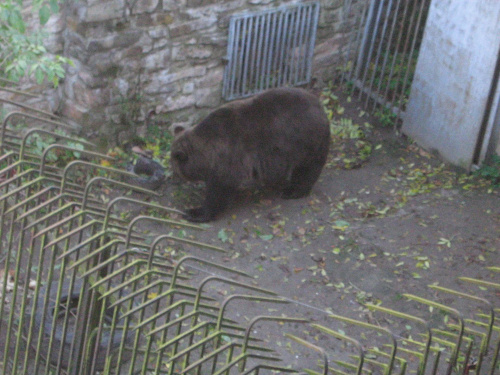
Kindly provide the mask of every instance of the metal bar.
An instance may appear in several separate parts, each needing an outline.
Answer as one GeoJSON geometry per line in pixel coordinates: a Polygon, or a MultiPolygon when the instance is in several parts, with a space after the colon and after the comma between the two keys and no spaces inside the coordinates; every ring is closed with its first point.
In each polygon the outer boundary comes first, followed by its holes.
{"type": "Polygon", "coordinates": [[[288,51],[287,47],[289,36],[289,21],[288,12],[282,11],[280,14],[280,19],[282,22],[281,26],[279,30],[280,41],[280,45],[279,56],[277,60],[277,64],[275,68],[277,73],[276,83],[274,86],[275,88],[284,84],[283,82],[284,68],[286,64],[285,58],[286,56],[285,51],[288,51]]]}
{"type": "MultiPolygon", "coordinates": [[[[354,77],[356,79],[360,79],[361,74],[365,69],[366,62],[367,58],[367,49],[369,49],[369,36],[373,34],[371,29],[371,25],[373,20],[375,9],[378,3],[374,1],[370,1],[366,18],[366,22],[364,25],[364,30],[361,35],[362,35],[360,46],[355,66],[354,77]]],[[[365,81],[362,78],[361,81],[365,81]]]]}
{"type": "MultiPolygon", "coordinates": [[[[230,56],[229,67],[230,65],[231,70],[229,70],[230,77],[237,76],[239,70],[238,65],[237,59],[239,55],[239,49],[240,31],[241,27],[240,23],[233,19],[231,19],[231,22],[234,26],[234,31],[235,35],[231,45],[232,51],[232,56],[230,56]]],[[[231,98],[234,96],[236,80],[229,78],[229,92],[227,98],[231,98]]]]}
{"type": "MultiPolygon", "coordinates": [[[[387,29],[387,25],[392,8],[392,4],[393,0],[387,0],[388,4],[383,3],[386,7],[385,17],[384,15],[383,19],[383,23],[379,38],[379,44],[377,50],[372,72],[368,89],[370,92],[373,88],[373,84],[377,73],[378,66],[384,43],[385,34],[387,29]]],[[[380,70],[380,82],[383,78],[383,70],[380,70]]],[[[366,108],[368,105],[369,97],[367,96],[365,103],[366,108]]],[[[383,6],[380,7],[380,12],[382,12],[383,6]]]]}
{"type": "MultiPolygon", "coordinates": [[[[42,115],[47,116],[47,120],[56,119],[61,118],[48,112],[36,109],[30,106],[2,98],[0,98],[0,102],[2,102],[22,108],[29,110],[42,115]]],[[[0,153],[3,153],[3,147],[5,138],[6,126],[7,120],[9,119],[9,115],[7,115],[2,124],[2,128],[0,130],[0,153]]],[[[19,112],[15,111],[17,112],[12,112],[12,116],[17,115],[21,115],[25,116],[24,112],[19,112]]],[[[62,127],[73,128],[66,124],[61,123],[57,126],[64,126],[62,127]]],[[[36,117],[37,120],[43,121],[43,118],[36,117]]],[[[26,118],[33,115],[27,114],[26,118]]]]}
{"type": "MultiPolygon", "coordinates": [[[[22,328],[26,322],[31,326],[34,319],[34,313],[30,314],[25,311],[28,309],[27,297],[27,293],[24,293],[20,303],[20,319],[16,336],[20,337],[22,334],[22,328]]],[[[26,232],[25,228],[22,227],[18,229],[21,233],[18,245],[18,258],[21,259],[20,253],[28,244],[23,242],[26,234],[31,237],[29,241],[29,247],[31,248],[35,247],[35,242],[32,233],[26,232]]],[[[15,359],[13,367],[16,368],[16,360],[21,357],[21,351],[24,344],[19,338],[16,344],[14,356],[15,359]]],[[[27,255],[27,263],[25,266],[27,270],[31,270],[32,266],[35,261],[34,256],[34,251],[28,251],[23,253],[27,255]]],[[[25,279],[23,287],[26,291],[29,286],[29,279],[31,278],[25,276],[25,279]]],[[[36,287],[40,286],[41,276],[41,272],[38,272],[36,280],[36,287]]],[[[38,269],[43,269],[43,256],[40,256],[39,260],[38,269]]],[[[25,354],[23,366],[26,368],[28,357],[26,352],[25,354]]],[[[32,333],[32,329],[28,329],[28,344],[30,341],[30,334],[32,333]]],[[[15,268],[19,273],[20,266],[15,268]]],[[[49,283],[51,279],[50,276],[50,269],[49,272],[49,283]]],[[[35,306],[35,302],[33,300],[33,306],[35,306]]]]}
{"type": "Polygon", "coordinates": [[[282,49],[282,39],[283,17],[283,13],[279,11],[276,15],[276,22],[275,27],[276,29],[274,43],[274,47],[272,53],[272,62],[271,67],[269,73],[269,81],[268,88],[272,88],[276,87],[280,66],[280,53],[282,49]]]}
{"type": "MultiPolygon", "coordinates": [[[[397,35],[397,40],[392,60],[389,74],[388,78],[388,82],[391,82],[395,72],[395,68],[398,56],[400,53],[401,43],[403,39],[405,22],[401,22],[397,35]]],[[[389,83],[386,88],[383,96],[388,98],[389,102],[388,106],[391,107],[394,105],[395,99],[394,93],[389,97],[388,93],[390,87],[389,83]]],[[[404,4],[403,14],[402,18],[405,19],[407,18],[408,9],[410,2],[406,0],[404,4]]],[[[397,18],[397,15],[394,16],[397,18]]]]}
{"type": "MultiPolygon", "coordinates": [[[[357,28],[358,31],[355,36],[354,45],[354,52],[356,60],[352,65],[351,69],[346,69],[349,73],[348,78],[343,77],[344,80],[350,81],[358,78],[358,68],[360,60],[359,57],[360,53],[363,49],[365,42],[365,34],[363,31],[363,25],[365,25],[366,20],[370,15],[371,2],[368,1],[363,3],[364,5],[361,14],[359,23],[360,27],[357,28]]],[[[350,61],[353,41],[352,43],[352,37],[351,39],[346,60],[347,68],[351,62],[350,61]]],[[[349,1],[349,5],[351,0],[344,0],[345,2],[349,1]]]]}
{"type": "Polygon", "coordinates": [[[402,295],[409,299],[414,300],[420,303],[429,305],[447,312],[454,314],[460,323],[459,328],[459,333],[457,336],[457,341],[454,347],[452,355],[449,362],[448,368],[446,374],[450,375],[457,361],[461,343],[464,331],[464,321],[462,316],[460,312],[448,306],[431,301],[414,295],[406,293],[402,295]]]}
{"type": "Polygon", "coordinates": [[[292,43],[292,39],[294,32],[294,17],[295,13],[294,9],[290,9],[290,10],[283,12],[286,21],[286,25],[284,28],[284,47],[282,50],[282,56],[281,71],[279,83],[279,86],[286,86],[288,83],[287,75],[288,75],[290,64],[290,57],[293,52],[292,43]]]}
{"type": "Polygon", "coordinates": [[[255,81],[255,91],[261,91],[263,83],[262,79],[263,73],[263,59],[264,61],[263,54],[265,50],[264,44],[268,42],[266,34],[267,34],[269,25],[267,24],[268,13],[259,16],[260,25],[259,30],[257,50],[256,58],[255,81]]]}
{"type": "MultiPolygon", "coordinates": [[[[12,366],[14,369],[18,368],[19,354],[22,338],[22,334],[18,331],[16,335],[8,334],[5,341],[4,358],[9,358],[11,350],[11,340],[14,347],[13,350],[13,362],[12,366]]],[[[21,309],[23,314],[18,319],[15,316],[15,308],[11,309],[8,315],[7,331],[10,333],[15,331],[15,326],[22,330],[23,324],[27,314],[23,313],[26,308],[27,294],[26,294],[19,296],[21,303],[21,309]]],[[[17,245],[17,256],[15,264],[15,270],[21,270],[21,258],[20,254],[28,247],[25,243],[25,233],[22,229],[26,224],[26,218],[19,223],[21,229],[17,245]]],[[[16,272],[14,278],[14,285],[16,286],[12,294],[11,302],[12,306],[16,306],[18,299],[18,290],[20,272],[16,272]]],[[[14,221],[16,212],[13,212],[13,216],[9,232],[8,248],[12,250],[14,231],[14,221]]],[[[28,260],[28,265],[31,263],[33,254],[30,252],[28,260]]],[[[15,196],[19,196],[17,192],[15,196]]],[[[30,190],[28,189],[28,195],[30,190]]]]}
{"type": "MultiPolygon", "coordinates": [[[[415,47],[421,25],[422,17],[423,12],[424,14],[424,5],[429,5],[426,0],[421,0],[420,8],[418,12],[417,21],[414,33],[415,34],[410,47],[410,53],[408,57],[408,61],[403,81],[399,96],[398,103],[398,107],[399,111],[398,113],[398,117],[401,117],[402,110],[403,104],[404,106],[403,100],[409,77],[409,74],[413,59],[414,54],[415,55],[416,51],[415,47]]],[[[416,3],[414,6],[416,7],[416,3]]]]}
{"type": "Polygon", "coordinates": [[[268,290],[257,287],[232,280],[223,277],[217,276],[210,276],[206,278],[199,284],[196,298],[194,304],[195,306],[195,310],[197,310],[201,302],[202,295],[203,289],[209,282],[216,281],[226,283],[230,285],[237,286],[253,291],[264,294],[276,296],[276,293],[268,290]]]}
{"type": "MultiPolygon", "coordinates": [[[[209,361],[215,357],[213,361],[213,366],[217,365],[216,364],[216,359],[219,355],[233,347],[240,346],[235,343],[229,343],[215,348],[210,354],[206,355],[201,355],[199,359],[183,369],[179,374],[185,374],[196,369],[201,370],[201,367],[204,363],[209,361]]],[[[212,374],[215,372],[212,370],[212,374]]]]}
{"type": "Polygon", "coordinates": [[[242,81],[241,92],[243,96],[248,95],[248,79],[251,55],[252,38],[253,34],[253,25],[254,17],[245,18],[246,23],[244,43],[244,62],[242,66],[242,81]]]}
{"type": "MultiPolygon", "coordinates": [[[[108,160],[115,160],[112,157],[99,153],[91,151],[83,150],[74,147],[63,145],[57,144],[53,144],[46,147],[42,154],[40,166],[40,174],[43,175],[45,171],[44,170],[48,153],[54,149],[59,149],[69,151],[77,152],[88,156],[97,157],[101,159],[108,160]]],[[[77,162],[84,163],[78,160],[77,159],[76,163],[77,162]]]]}
{"type": "MultiPolygon", "coordinates": [[[[401,0],[397,0],[396,6],[394,12],[393,20],[390,28],[389,37],[389,41],[385,52],[383,61],[381,69],[382,74],[386,75],[385,74],[387,64],[390,54],[392,44],[394,40],[394,32],[397,22],[397,15],[398,15],[401,3],[401,0]]],[[[386,78],[382,76],[376,91],[380,95],[382,90],[382,85],[386,78]]],[[[386,91],[390,85],[390,74],[387,78],[387,83],[385,89],[386,91]]],[[[385,98],[385,105],[388,101],[387,96],[387,91],[380,97],[385,98]]],[[[373,109],[375,108],[377,101],[373,101],[373,109]]]]}
{"type": "Polygon", "coordinates": [[[276,43],[276,31],[278,23],[279,17],[279,13],[272,13],[271,17],[273,22],[272,23],[271,31],[269,51],[269,58],[267,61],[267,66],[265,78],[266,84],[264,89],[268,89],[271,87],[272,81],[271,83],[272,73],[273,69],[272,68],[275,57],[276,43]]]}
{"type": "Polygon", "coordinates": [[[420,360],[419,368],[417,374],[421,375],[425,374],[425,370],[430,348],[432,339],[432,332],[427,322],[420,318],[414,316],[390,309],[377,305],[370,304],[366,306],[372,310],[376,310],[396,316],[400,318],[416,322],[422,325],[426,331],[427,339],[424,348],[424,352],[421,362],[420,360]]]}
{"type": "Polygon", "coordinates": [[[392,332],[387,329],[383,327],[375,326],[375,325],[359,321],[349,318],[341,316],[334,314],[329,314],[329,316],[337,320],[347,323],[355,325],[366,328],[373,329],[381,333],[386,335],[390,338],[391,342],[391,351],[390,360],[384,372],[385,375],[389,375],[392,371],[395,357],[397,349],[397,341],[395,337],[392,332]]]}
{"type": "Polygon", "coordinates": [[[251,44],[252,52],[250,58],[249,70],[248,74],[249,78],[249,81],[247,85],[248,94],[256,92],[257,83],[258,79],[257,70],[257,66],[258,52],[257,48],[258,44],[262,42],[262,37],[260,36],[261,26],[260,19],[261,21],[261,16],[255,16],[253,27],[251,31],[251,35],[254,39],[249,40],[249,47],[251,44]]]}
{"type": "Polygon", "coordinates": [[[323,361],[323,375],[327,375],[329,367],[328,362],[328,357],[325,350],[322,348],[298,337],[289,334],[285,334],[285,336],[294,341],[321,354],[323,361]]]}
{"type": "Polygon", "coordinates": [[[237,56],[237,63],[236,65],[237,69],[235,77],[234,76],[235,82],[235,88],[237,93],[241,93],[243,90],[242,82],[244,69],[245,50],[246,46],[245,47],[247,25],[248,23],[248,18],[244,17],[239,24],[239,36],[237,40],[238,55],[237,56]]]}
{"type": "Polygon", "coordinates": [[[498,359],[500,355],[500,338],[499,336],[493,355],[493,359],[492,359],[490,375],[494,375],[496,370],[498,359]]]}
{"type": "MultiPolygon", "coordinates": [[[[133,329],[134,330],[138,330],[155,321],[161,316],[168,315],[177,308],[185,305],[194,306],[194,302],[189,300],[184,299],[176,302],[167,304],[168,307],[148,317],[142,321],[137,323],[133,329]]],[[[156,329],[147,334],[151,334],[151,335],[171,326],[176,324],[176,320],[172,321],[170,319],[166,319],[167,323],[166,322],[166,326],[156,328],[156,329]]],[[[190,318],[200,312],[196,310],[188,315],[183,314],[179,314],[180,318],[177,318],[184,320],[186,316],[190,318]]],[[[163,295],[168,297],[172,296],[180,291],[174,289],[170,289],[163,295]]],[[[214,307],[212,307],[213,310],[218,310],[214,307]]],[[[158,349],[159,352],[162,349],[158,349]]],[[[203,306],[206,307],[211,307],[209,306],[203,306]]]]}
{"type": "Polygon", "coordinates": [[[267,364],[259,364],[242,373],[240,374],[243,375],[247,375],[254,374],[258,375],[260,369],[265,369],[273,371],[280,373],[298,373],[298,371],[285,367],[272,366],[267,364]]]}
{"type": "Polygon", "coordinates": [[[267,74],[267,62],[269,58],[269,45],[271,41],[270,38],[272,14],[268,12],[263,15],[263,25],[264,29],[262,34],[259,43],[261,43],[261,49],[259,48],[260,53],[259,58],[260,63],[258,73],[258,81],[259,83],[258,90],[261,91],[265,90],[266,87],[265,78],[267,74]]]}
{"type": "Polygon", "coordinates": [[[316,40],[316,31],[318,26],[320,10],[320,6],[319,3],[313,3],[311,6],[315,9],[312,12],[312,18],[313,16],[311,27],[309,28],[310,32],[310,36],[309,40],[308,47],[306,62],[307,69],[306,70],[305,82],[301,83],[306,83],[310,81],[312,72],[312,61],[314,53],[314,49],[316,40]]]}
{"type": "MultiPolygon", "coordinates": [[[[141,215],[132,219],[129,224],[126,231],[126,236],[125,249],[130,246],[131,237],[134,226],[141,221],[146,221],[183,227],[198,230],[206,230],[201,226],[194,224],[176,221],[175,220],[165,219],[141,215]]],[[[167,211],[165,212],[181,213],[180,211],[166,207],[133,199],[122,197],[118,197],[109,203],[108,208],[107,217],[109,217],[109,213],[114,204],[121,201],[125,201],[130,203],[134,203],[144,207],[157,209],[167,211]]],[[[227,251],[217,246],[201,243],[196,241],[184,240],[175,236],[177,241],[193,244],[217,251],[221,252],[225,252],[227,251]]]]}
{"type": "Polygon", "coordinates": [[[225,60],[225,64],[226,64],[223,75],[223,97],[228,98],[232,96],[231,83],[232,82],[230,79],[233,75],[234,53],[235,55],[234,48],[236,36],[236,24],[235,20],[231,17],[229,24],[228,46],[226,55],[225,60]]]}
{"type": "MultiPolygon", "coordinates": [[[[373,52],[380,24],[380,20],[382,12],[384,1],[380,2],[372,2],[374,8],[373,10],[374,12],[372,18],[369,18],[366,26],[371,30],[369,32],[371,37],[368,43],[368,50],[362,61],[363,64],[361,68],[362,68],[363,72],[361,80],[365,86],[370,69],[372,58],[373,52]]],[[[361,98],[362,91],[359,94],[359,98],[361,98]]]]}
{"type": "Polygon", "coordinates": [[[348,342],[355,346],[358,351],[358,364],[356,370],[356,375],[361,375],[363,371],[363,367],[365,358],[365,354],[362,345],[355,339],[345,335],[343,335],[327,327],[317,324],[313,323],[311,326],[321,331],[333,336],[338,339],[348,342]]]}
{"type": "Polygon", "coordinates": [[[245,334],[245,338],[243,342],[242,353],[244,353],[244,356],[240,365],[240,372],[245,370],[246,365],[246,361],[248,344],[250,339],[252,330],[254,325],[261,321],[275,321],[283,323],[309,323],[310,321],[309,319],[299,318],[292,318],[276,316],[257,316],[252,319],[249,323],[246,330],[245,334]]]}
{"type": "MultiPolygon", "coordinates": [[[[179,211],[172,209],[153,204],[124,197],[118,197],[111,201],[108,205],[103,225],[103,228],[106,229],[108,224],[111,210],[115,205],[117,203],[121,201],[133,202],[145,207],[158,208],[168,212],[174,212],[179,213],[179,211]]],[[[120,346],[118,351],[117,364],[117,372],[119,372],[121,367],[121,361],[123,354],[125,341],[123,340],[120,346]]],[[[190,224],[186,224],[168,220],[164,219],[160,222],[167,222],[172,224],[179,225],[192,228],[201,229],[201,227],[190,224]]],[[[130,233],[132,228],[137,221],[145,219],[143,217],[140,217],[133,219],[129,226],[128,233],[130,233]]],[[[126,331],[128,328],[128,317],[126,317],[124,325],[126,331]]],[[[113,336],[113,329],[111,332],[111,336],[113,336]]],[[[125,247],[128,248],[127,244],[125,247]]],[[[131,307],[129,304],[129,308],[131,307]]]]}
{"type": "MultiPolygon", "coordinates": [[[[480,373],[481,368],[483,359],[488,349],[490,340],[493,332],[495,317],[494,309],[490,302],[483,298],[478,297],[446,288],[435,285],[429,285],[430,288],[464,298],[484,304],[488,307],[489,313],[488,320],[489,320],[487,332],[482,341],[479,352],[479,357],[477,361],[476,370],[477,373],[480,373]]],[[[460,327],[457,328],[460,329],[460,327]]]]}
{"type": "MultiPolygon", "coordinates": [[[[305,79],[305,74],[307,62],[301,59],[301,56],[306,56],[307,48],[307,42],[305,33],[306,33],[306,25],[309,19],[311,11],[310,7],[304,9],[301,20],[300,24],[300,28],[298,38],[298,48],[295,73],[294,81],[297,82],[301,81],[305,79]]],[[[307,30],[311,30],[308,26],[307,30]]]]}
{"type": "MultiPolygon", "coordinates": [[[[24,154],[29,137],[35,134],[41,134],[51,136],[57,139],[61,139],[78,143],[88,147],[96,147],[94,144],[83,140],[76,140],[72,137],[59,134],[54,132],[48,131],[44,129],[35,128],[27,131],[26,133],[22,138],[21,144],[19,152],[19,156],[20,160],[24,160],[24,154]]],[[[105,155],[104,159],[111,160],[115,160],[111,156],[105,155]]],[[[53,122],[52,122],[52,124],[58,124],[53,122]]],[[[75,150],[78,151],[83,151],[81,150],[75,150]]],[[[34,115],[30,117],[35,117],[34,115]]],[[[99,154],[100,156],[104,154],[99,154]]]]}
{"type": "MultiPolygon", "coordinates": [[[[405,40],[403,48],[401,55],[404,59],[408,58],[408,55],[410,44],[411,31],[413,27],[415,19],[415,15],[417,14],[417,6],[416,1],[411,2],[412,7],[409,24],[407,26],[407,31],[405,40]]],[[[396,102],[396,106],[400,106],[402,104],[398,102],[398,89],[402,91],[405,88],[401,86],[401,90],[400,86],[402,75],[402,70],[404,69],[399,69],[397,76],[396,85],[394,89],[394,101],[396,102]]]]}
{"type": "MultiPolygon", "coordinates": [[[[399,363],[400,370],[399,375],[405,375],[408,362],[408,361],[400,357],[395,356],[395,358],[399,363]]],[[[386,358],[390,358],[390,355],[376,348],[372,348],[374,349],[369,349],[369,352],[386,358]]],[[[380,362],[373,363],[380,366],[384,366],[384,364],[380,362]]],[[[371,363],[372,359],[367,359],[367,363],[371,363]]]]}
{"type": "Polygon", "coordinates": [[[249,96],[269,88],[290,85],[297,85],[309,82],[311,77],[312,63],[320,6],[318,1],[301,4],[291,4],[282,6],[275,9],[232,17],[230,21],[227,55],[227,64],[224,75],[224,97],[228,100],[249,96]]]}
{"type": "MultiPolygon", "coordinates": [[[[2,86],[0,89],[1,91],[5,91],[10,93],[17,94],[33,98],[41,98],[41,95],[19,90],[13,89],[6,87],[2,86]]],[[[18,82],[9,81],[11,82],[9,83],[15,84],[18,82]]],[[[2,82],[7,82],[7,80],[2,79],[2,82]]]]}

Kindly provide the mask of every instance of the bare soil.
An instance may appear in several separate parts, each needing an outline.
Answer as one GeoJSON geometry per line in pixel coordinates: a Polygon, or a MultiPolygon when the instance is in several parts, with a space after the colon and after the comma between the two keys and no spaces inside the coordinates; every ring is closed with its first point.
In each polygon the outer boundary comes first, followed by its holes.
{"type": "MultiPolygon", "coordinates": [[[[460,276],[499,282],[500,275],[489,270],[486,266],[499,266],[500,232],[500,208],[499,191],[491,188],[489,183],[455,170],[408,140],[396,135],[392,128],[383,127],[355,101],[344,96],[339,100],[344,109],[342,116],[357,124],[370,123],[371,127],[363,140],[373,148],[368,159],[352,163],[348,159],[355,154],[355,140],[333,140],[330,160],[309,197],[296,200],[282,200],[276,192],[243,192],[221,217],[195,236],[198,240],[226,248],[227,254],[206,254],[214,261],[253,275],[252,284],[275,292],[293,303],[286,305],[252,305],[254,310],[242,304],[236,306],[236,314],[253,318],[252,314],[295,316],[302,317],[359,340],[365,348],[379,347],[391,342],[391,338],[364,327],[348,324],[330,316],[334,314],[388,328],[399,341],[409,337],[418,338],[418,323],[370,311],[365,304],[374,303],[422,318],[436,326],[458,321],[452,313],[407,300],[404,294],[413,294],[457,309],[467,318],[478,311],[477,302],[450,294],[432,290],[427,286],[432,284],[486,297],[493,304],[499,305],[499,291],[489,290],[458,280],[460,276]]],[[[321,356],[289,341],[283,335],[289,332],[327,350],[330,360],[344,359],[355,350],[344,342],[304,324],[282,325],[268,323],[264,326],[263,339],[283,349],[286,365],[318,369],[317,361],[321,356]]],[[[199,204],[203,195],[201,188],[169,181],[165,188],[162,203],[181,209],[199,204]]]]}

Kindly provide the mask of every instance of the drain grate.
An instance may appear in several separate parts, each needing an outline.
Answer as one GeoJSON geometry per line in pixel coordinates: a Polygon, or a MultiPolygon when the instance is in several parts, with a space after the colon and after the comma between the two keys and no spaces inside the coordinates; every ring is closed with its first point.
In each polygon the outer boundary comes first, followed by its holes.
{"type": "Polygon", "coordinates": [[[312,2],[296,5],[290,5],[273,10],[233,16],[230,20],[227,56],[227,64],[224,77],[223,96],[226,100],[230,100],[249,96],[267,89],[283,86],[294,86],[309,83],[311,76],[311,67],[320,7],[319,2],[312,2]]]}

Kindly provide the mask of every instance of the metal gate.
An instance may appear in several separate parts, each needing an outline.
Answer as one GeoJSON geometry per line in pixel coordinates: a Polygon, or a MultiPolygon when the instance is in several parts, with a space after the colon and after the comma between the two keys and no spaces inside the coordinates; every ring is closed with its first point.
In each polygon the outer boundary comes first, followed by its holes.
{"type": "Polygon", "coordinates": [[[250,96],[270,88],[289,85],[293,86],[308,83],[311,77],[311,67],[320,7],[319,1],[295,5],[290,5],[269,11],[233,16],[230,20],[229,35],[227,55],[227,65],[225,70],[223,88],[223,97],[228,100],[250,96]]]}
{"type": "Polygon", "coordinates": [[[393,0],[367,1],[345,0],[344,5],[344,30],[357,30],[351,33],[344,56],[345,60],[342,76],[342,80],[356,90],[358,97],[364,100],[365,106],[378,110],[381,118],[389,123],[394,123],[396,119],[401,119],[407,101],[424,29],[427,13],[431,0],[393,0]]]}

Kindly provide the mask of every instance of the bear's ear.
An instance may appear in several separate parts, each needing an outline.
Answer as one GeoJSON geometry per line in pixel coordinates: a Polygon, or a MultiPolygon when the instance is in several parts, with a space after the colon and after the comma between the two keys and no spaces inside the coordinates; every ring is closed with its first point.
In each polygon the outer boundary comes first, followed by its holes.
{"type": "Polygon", "coordinates": [[[187,161],[188,159],[188,155],[185,153],[181,151],[177,151],[172,154],[172,158],[173,158],[177,161],[181,163],[183,163],[187,161]]]}
{"type": "Polygon", "coordinates": [[[174,136],[177,136],[181,134],[186,130],[183,126],[178,125],[173,128],[173,132],[174,136]]]}

